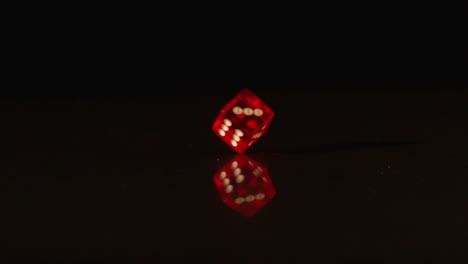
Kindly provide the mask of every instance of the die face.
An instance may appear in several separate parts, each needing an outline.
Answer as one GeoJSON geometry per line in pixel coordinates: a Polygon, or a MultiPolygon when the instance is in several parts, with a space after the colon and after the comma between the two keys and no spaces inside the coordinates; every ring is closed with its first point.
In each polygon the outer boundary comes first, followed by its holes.
{"type": "Polygon", "coordinates": [[[264,134],[265,134],[274,116],[274,112],[259,98],[248,89],[243,89],[236,97],[223,107],[213,125],[212,128],[215,133],[238,153],[243,153],[264,134]]]}
{"type": "Polygon", "coordinates": [[[222,200],[227,205],[242,215],[249,217],[254,215],[259,210],[265,206],[275,195],[276,191],[270,178],[267,169],[255,161],[244,155],[238,155],[224,166],[221,170],[216,173],[213,179],[222,200]]]}

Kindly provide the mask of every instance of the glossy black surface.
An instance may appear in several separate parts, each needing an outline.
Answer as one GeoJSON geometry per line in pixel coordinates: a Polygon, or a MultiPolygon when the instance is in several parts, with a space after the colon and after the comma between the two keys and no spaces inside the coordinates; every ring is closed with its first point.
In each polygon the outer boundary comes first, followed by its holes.
{"type": "Polygon", "coordinates": [[[465,258],[468,251],[468,184],[468,94],[462,90],[414,91],[364,91],[329,93],[270,92],[262,89],[256,93],[277,113],[269,132],[245,154],[268,168],[277,191],[276,196],[252,218],[245,218],[222,203],[212,180],[213,175],[236,154],[211,132],[210,127],[220,108],[236,94],[230,92],[209,96],[18,98],[3,98],[1,104],[0,129],[1,154],[0,178],[2,218],[1,237],[8,260],[32,259],[66,261],[110,260],[137,263],[148,259],[158,263],[203,261],[218,263],[410,263],[423,260],[448,263],[465,258]]]}

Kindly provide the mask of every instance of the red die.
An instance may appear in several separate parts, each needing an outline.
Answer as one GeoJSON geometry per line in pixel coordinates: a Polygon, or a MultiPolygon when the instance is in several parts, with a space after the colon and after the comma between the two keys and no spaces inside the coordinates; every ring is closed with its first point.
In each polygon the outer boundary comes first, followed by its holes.
{"type": "Polygon", "coordinates": [[[264,134],[265,134],[274,116],[274,112],[259,98],[248,89],[243,89],[237,96],[222,108],[212,127],[212,129],[215,133],[238,153],[243,153],[264,134]]]}
{"type": "Polygon", "coordinates": [[[215,175],[213,179],[223,202],[234,210],[243,215],[248,217],[252,216],[263,207],[275,196],[276,192],[273,184],[269,176],[268,170],[255,161],[244,155],[238,155],[229,162],[219,171],[215,175]]]}

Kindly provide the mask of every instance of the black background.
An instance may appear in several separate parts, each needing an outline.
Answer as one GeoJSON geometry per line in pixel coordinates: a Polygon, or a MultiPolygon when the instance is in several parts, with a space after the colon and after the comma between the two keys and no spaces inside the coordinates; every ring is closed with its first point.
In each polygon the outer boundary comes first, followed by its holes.
{"type": "Polygon", "coordinates": [[[401,31],[375,26],[362,31],[342,23],[338,32],[328,28],[322,32],[312,30],[255,44],[249,36],[225,38],[208,43],[190,36],[148,42],[135,40],[124,49],[112,42],[96,41],[69,45],[64,36],[60,45],[48,46],[49,53],[40,48],[24,51],[30,62],[12,85],[16,91],[30,87],[29,95],[5,95],[0,100],[1,185],[2,235],[5,263],[29,259],[65,262],[107,261],[168,263],[201,261],[219,263],[414,263],[418,261],[450,263],[467,258],[467,236],[468,114],[466,84],[466,49],[459,34],[447,31],[446,27],[414,26],[401,31]],[[277,113],[269,132],[245,153],[269,169],[278,193],[272,201],[252,218],[244,218],[223,204],[212,181],[213,175],[236,154],[209,130],[218,111],[243,88],[250,88],[277,113]]]}

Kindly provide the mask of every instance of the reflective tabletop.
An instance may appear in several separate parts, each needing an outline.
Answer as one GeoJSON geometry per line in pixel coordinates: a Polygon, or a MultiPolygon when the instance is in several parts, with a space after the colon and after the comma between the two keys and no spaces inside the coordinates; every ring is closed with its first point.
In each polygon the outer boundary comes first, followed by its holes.
{"type": "Polygon", "coordinates": [[[203,96],[96,97],[55,97],[3,98],[0,105],[2,127],[0,134],[2,163],[0,167],[2,222],[0,229],[6,260],[44,260],[63,263],[110,260],[137,263],[147,260],[158,263],[203,261],[217,263],[412,263],[418,261],[448,263],[465,258],[468,251],[468,119],[467,93],[463,91],[404,91],[337,93],[296,93],[259,91],[258,95],[274,109],[276,115],[267,133],[243,154],[237,154],[212,131],[211,127],[220,109],[233,97],[232,93],[203,96]]]}

